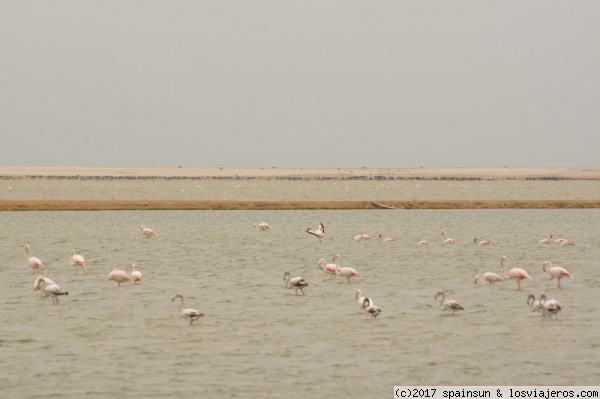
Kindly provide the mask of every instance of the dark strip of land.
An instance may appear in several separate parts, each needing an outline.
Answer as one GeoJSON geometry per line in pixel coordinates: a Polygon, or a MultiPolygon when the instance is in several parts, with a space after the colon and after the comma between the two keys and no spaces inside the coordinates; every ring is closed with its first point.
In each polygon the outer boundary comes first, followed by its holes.
{"type": "Polygon", "coordinates": [[[347,210],[370,209],[386,210],[393,209],[573,209],[600,208],[600,199],[574,200],[459,200],[437,201],[424,200],[404,201],[244,201],[186,200],[0,200],[0,211],[90,211],[113,210],[347,210]]]}

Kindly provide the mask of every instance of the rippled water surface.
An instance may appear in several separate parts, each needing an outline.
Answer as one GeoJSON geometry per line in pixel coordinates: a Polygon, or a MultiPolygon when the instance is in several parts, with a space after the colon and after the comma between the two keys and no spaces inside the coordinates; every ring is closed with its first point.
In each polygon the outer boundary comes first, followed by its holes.
{"type": "Polygon", "coordinates": [[[156,397],[263,398],[267,397],[352,398],[391,397],[395,385],[597,385],[600,362],[600,290],[600,210],[372,210],[364,211],[108,211],[86,212],[0,212],[0,276],[1,280],[0,383],[10,398],[49,397],[73,398],[156,397]],[[25,242],[46,265],[45,274],[70,292],[55,305],[32,289],[35,275],[27,266],[24,255],[25,242]],[[524,267],[533,277],[519,292],[514,281],[489,286],[473,285],[473,276],[490,270],[501,274],[500,256],[506,255],[510,266],[524,267]],[[339,265],[353,267],[364,275],[348,284],[342,279],[328,280],[316,265],[318,258],[329,258],[340,253],[339,265]],[[529,311],[526,299],[528,293],[556,298],[564,308],[555,321],[529,311]],[[143,274],[142,284],[120,286],[106,278],[115,266],[127,270],[132,261],[143,274]],[[542,263],[546,259],[573,272],[574,280],[562,279],[563,289],[544,279],[542,263]],[[170,300],[179,291],[186,297],[185,305],[202,311],[206,316],[191,326],[178,316],[178,305],[170,300]],[[369,320],[359,309],[354,298],[357,287],[384,310],[376,320],[369,320]],[[284,271],[303,276],[310,285],[304,297],[282,287],[284,271]],[[453,316],[440,310],[433,297],[441,289],[466,308],[453,316]],[[87,259],[87,273],[76,275],[68,260],[73,247],[87,259]],[[575,241],[575,246],[538,245],[550,233],[575,241]],[[353,241],[354,234],[395,236],[394,242],[353,241]],[[303,230],[324,223],[327,233],[322,243],[303,230]],[[158,236],[147,240],[138,231],[143,223],[158,231],[158,236]],[[264,221],[274,226],[269,232],[255,232],[251,224],[264,221]],[[442,230],[457,241],[453,246],[440,243],[442,230]],[[474,235],[493,241],[488,247],[472,243],[474,235]],[[427,246],[415,245],[422,239],[430,240],[427,246]]]}

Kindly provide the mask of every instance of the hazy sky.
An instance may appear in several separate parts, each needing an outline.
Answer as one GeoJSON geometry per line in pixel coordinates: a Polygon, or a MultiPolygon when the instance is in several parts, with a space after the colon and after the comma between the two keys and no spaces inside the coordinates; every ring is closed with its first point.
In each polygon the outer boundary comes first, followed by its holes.
{"type": "Polygon", "coordinates": [[[0,165],[95,166],[271,167],[308,168],[365,167],[387,168],[422,167],[600,167],[600,1],[505,0],[471,1],[274,0],[270,1],[53,0],[49,1],[1,0],[0,5],[0,165]]]}

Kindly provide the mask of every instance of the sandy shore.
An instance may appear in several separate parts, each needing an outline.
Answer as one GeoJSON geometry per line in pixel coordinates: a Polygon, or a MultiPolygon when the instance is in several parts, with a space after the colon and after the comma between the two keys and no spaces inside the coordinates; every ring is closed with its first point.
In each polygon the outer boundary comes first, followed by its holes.
{"type": "Polygon", "coordinates": [[[69,167],[37,167],[3,166],[0,169],[0,177],[7,178],[45,177],[86,178],[108,177],[121,178],[257,178],[275,179],[296,178],[316,179],[320,178],[339,179],[381,178],[398,179],[531,179],[574,179],[595,180],[600,179],[600,168],[513,168],[509,167],[497,168],[415,168],[393,169],[379,168],[299,169],[261,168],[196,168],[174,167],[121,168],[69,167]]]}

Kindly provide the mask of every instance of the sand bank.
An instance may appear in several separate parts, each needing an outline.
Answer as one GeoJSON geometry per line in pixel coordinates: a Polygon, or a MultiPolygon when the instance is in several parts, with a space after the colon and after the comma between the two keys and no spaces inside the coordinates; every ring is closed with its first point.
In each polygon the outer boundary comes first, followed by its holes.
{"type": "Polygon", "coordinates": [[[231,179],[241,178],[282,179],[372,179],[376,178],[387,179],[572,179],[595,180],[600,179],[600,168],[515,168],[509,167],[493,168],[356,168],[322,169],[243,168],[192,168],[182,167],[108,168],[84,167],[37,167],[3,166],[0,170],[0,178],[21,178],[36,177],[65,178],[199,178],[231,179]]]}
{"type": "Polygon", "coordinates": [[[300,210],[338,210],[369,209],[393,212],[399,209],[564,209],[600,208],[600,199],[598,200],[465,200],[443,201],[387,201],[383,203],[368,201],[219,201],[201,200],[197,201],[175,200],[0,200],[0,211],[46,211],[57,210],[61,211],[72,210],[76,211],[121,210],[300,210]]]}

